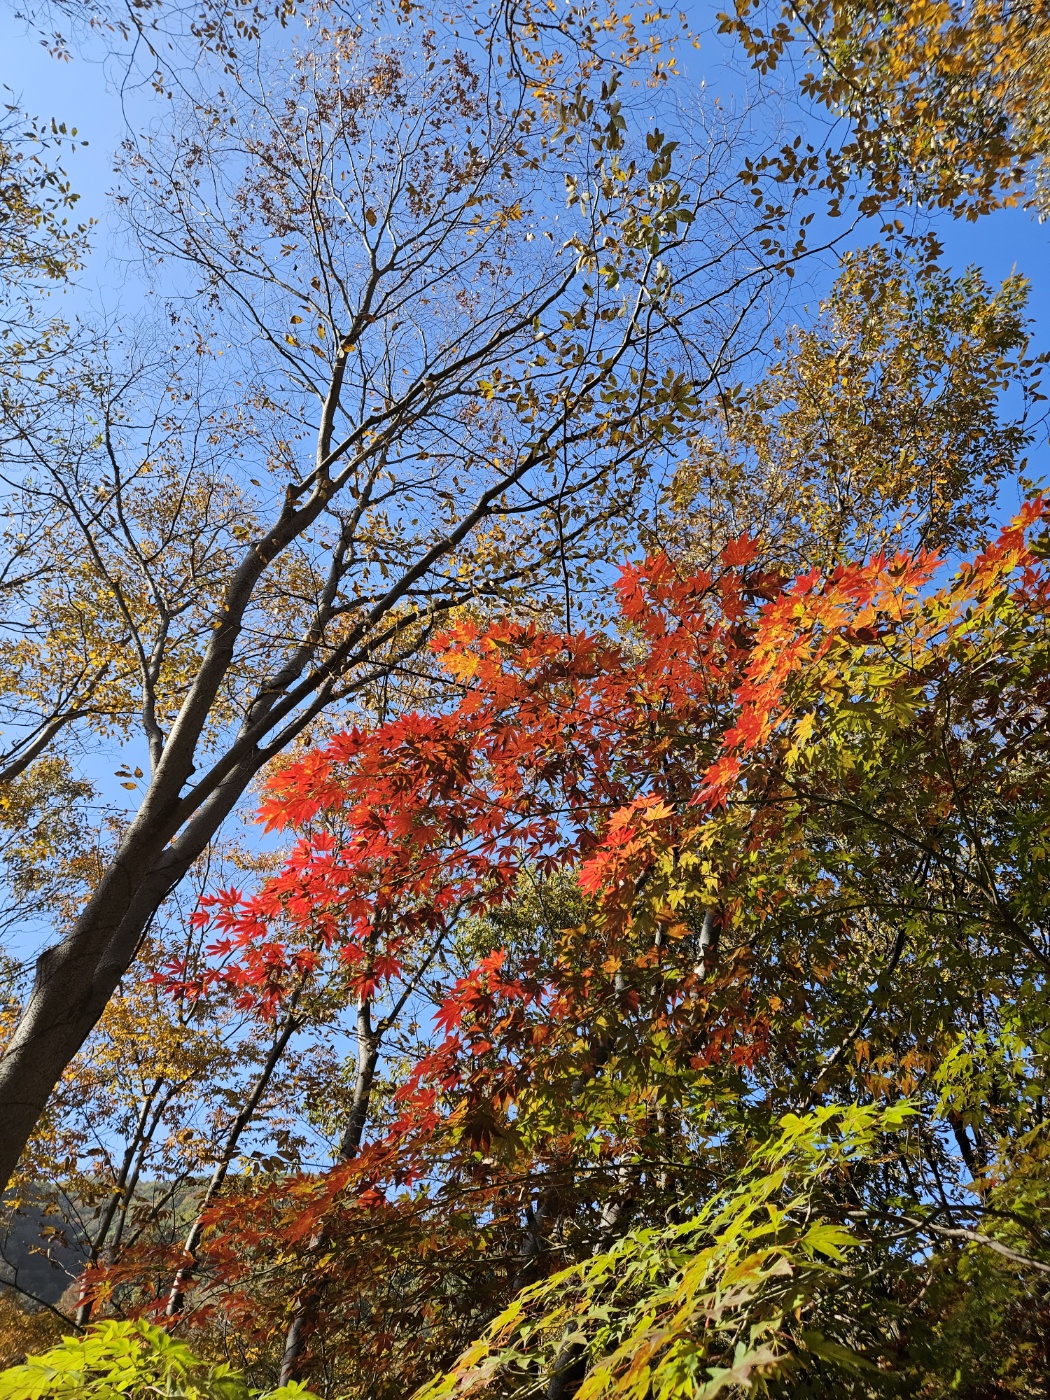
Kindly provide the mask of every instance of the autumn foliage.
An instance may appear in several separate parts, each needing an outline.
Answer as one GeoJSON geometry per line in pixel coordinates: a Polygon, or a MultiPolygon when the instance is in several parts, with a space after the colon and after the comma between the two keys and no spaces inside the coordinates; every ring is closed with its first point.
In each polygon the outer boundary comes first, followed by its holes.
{"type": "Polygon", "coordinates": [[[122,144],[113,216],[139,249],[160,330],[141,341],[41,310],[40,289],[65,286],[90,255],[90,226],[70,227],[65,127],[0,121],[2,191],[0,441],[5,489],[0,871],[12,951],[0,953],[1,1397],[389,1400],[995,1399],[1044,1396],[1050,1386],[1050,506],[1029,463],[1047,423],[1025,278],[945,265],[942,227],[1016,205],[1047,213],[1050,31],[1043,5],[992,0],[740,0],[713,20],[756,84],[741,111],[693,82],[691,17],[578,4],[373,5],[364,18],[329,0],[117,6],[90,0],[91,32],[164,111],[122,144]],[[842,255],[814,315],[794,299],[795,271],[836,246],[842,255]]]}
{"type": "MultiPolygon", "coordinates": [[[[194,981],[177,965],[164,974],[179,996],[208,997],[220,986],[265,1016],[276,1016],[288,989],[334,956],[347,998],[380,1006],[411,986],[428,1047],[373,1099],[366,1141],[329,1172],[241,1187],[210,1215],[202,1295],[264,1336],[287,1304],[262,1286],[277,1256],[310,1306],[311,1354],[342,1346],[358,1385],[420,1384],[524,1287],[527,1291],[433,1393],[527,1393],[543,1337],[553,1375],[570,1321],[582,1394],[640,1394],[636,1352],[609,1347],[610,1307],[593,1297],[599,1257],[648,1281],[623,1316],[642,1306],[669,1250],[700,1250],[688,1309],[680,1297],[646,1351],[651,1375],[667,1387],[688,1333],[691,1374],[739,1382],[923,1367],[965,1299],[950,1279],[976,1271],[984,1287],[1033,1289],[1048,1268],[1035,1220],[998,1202],[1042,1189],[1041,1013],[1048,955],[1036,912],[1044,873],[1048,574],[1040,553],[1047,508],[1037,499],[993,543],[950,577],[934,556],[899,554],[788,580],[768,574],[750,541],[731,543],[710,570],[683,576],[666,557],[621,570],[618,624],[605,635],[564,635],[512,622],[459,621],[436,643],[445,671],[463,690],[454,707],[340,734],[272,779],[260,817],[295,841],[283,868],[252,892],[225,890],[201,902],[212,962],[194,981]],[[897,1332],[888,1351],[876,1317],[839,1326],[827,1293],[855,1286],[845,1264],[824,1278],[819,1260],[853,1261],[884,1276],[897,1332]],[[689,1320],[712,1286],[728,1313],[698,1339],[689,1320]],[[721,1238],[732,1218],[755,1227],[749,1250],[721,1238]],[[735,1295],[717,1273],[731,1264],[748,1286],[735,1295]],[[662,1262],[646,1274],[631,1250],[655,1251],[662,1262]],[[1015,1284],[984,1276],[1005,1258],[1015,1284]],[[981,1075],[1000,1086],[990,1101],[975,1091],[981,1075]],[[932,1289],[945,1316],[917,1302],[932,1289]]],[[[1010,1311],[1002,1315],[1003,1348],[1037,1344],[1010,1311]]]]}

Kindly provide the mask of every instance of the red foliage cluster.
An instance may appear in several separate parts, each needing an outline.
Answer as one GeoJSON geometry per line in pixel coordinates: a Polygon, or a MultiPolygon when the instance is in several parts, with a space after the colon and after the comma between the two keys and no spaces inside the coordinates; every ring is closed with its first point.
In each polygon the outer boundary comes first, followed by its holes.
{"type": "MultiPolygon", "coordinates": [[[[405,958],[463,914],[480,914],[509,899],[524,864],[545,873],[572,864],[583,892],[601,895],[606,958],[613,956],[653,862],[738,793],[753,792],[777,757],[774,735],[793,720],[791,678],[814,672],[841,638],[868,647],[892,632],[933,578],[939,561],[932,555],[886,557],[789,582],[758,570],[753,544],[743,538],[723,550],[717,569],[682,577],[665,557],[622,569],[618,587],[620,638],[555,634],[512,622],[456,624],[437,644],[445,667],[465,687],[461,701],[445,714],[409,714],[371,730],[353,729],[287,767],[272,781],[260,814],[268,829],[296,833],[296,845],[280,872],[249,897],[231,889],[206,898],[196,919],[215,930],[214,968],[190,989],[181,967],[168,968],[168,985],[200,996],[218,982],[264,1012],[277,1006],[290,980],[334,948],[345,967],[349,996],[365,996],[403,976],[405,958]]],[[[471,1077],[471,1062],[500,1044],[508,1081],[516,1054],[540,1049],[546,1022],[572,1012],[566,998],[587,999],[587,973],[564,985],[504,970],[502,954],[493,954],[452,986],[434,1019],[444,1038],[415,1068],[399,1095],[404,1111],[390,1139],[434,1127],[437,1097],[471,1077]]],[[[1046,589],[1024,537],[1047,513],[1037,500],[968,568],[961,597],[994,589],[1020,565],[1024,589],[1046,589]]],[[[743,1063],[762,1050],[765,1032],[759,1016],[746,1025],[709,1026],[707,1054],[721,1052],[743,1063]]],[[[490,1068],[484,1087],[489,1097],[512,1091],[490,1068]]]]}

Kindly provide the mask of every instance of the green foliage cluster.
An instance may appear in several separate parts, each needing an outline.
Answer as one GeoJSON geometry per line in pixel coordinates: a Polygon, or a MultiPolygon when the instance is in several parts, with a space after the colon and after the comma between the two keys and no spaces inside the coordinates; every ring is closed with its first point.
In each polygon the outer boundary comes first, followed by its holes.
{"type": "Polygon", "coordinates": [[[313,1399],[303,1383],[294,1382],[265,1393],[249,1387],[227,1364],[209,1365],[199,1360],[186,1345],[161,1328],[142,1321],[131,1322],[103,1321],[93,1326],[83,1337],[68,1337],[47,1352],[0,1372],[0,1397],[4,1400],[162,1400],[274,1400],[313,1399]]]}

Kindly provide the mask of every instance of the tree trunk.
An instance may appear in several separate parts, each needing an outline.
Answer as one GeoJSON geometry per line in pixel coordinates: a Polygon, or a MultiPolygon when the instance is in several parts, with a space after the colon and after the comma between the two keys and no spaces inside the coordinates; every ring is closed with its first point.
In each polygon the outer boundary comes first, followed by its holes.
{"type": "MultiPolygon", "coordinates": [[[[364,999],[358,1006],[357,1046],[357,1070],[354,1095],[346,1127],[340,1143],[339,1156],[342,1161],[350,1161],[359,1151],[367,1119],[371,1091],[373,1086],[382,1036],[372,1025],[369,999],[364,999]]],[[[304,1345],[315,1324],[320,1297],[311,1271],[308,1276],[307,1289],[300,1297],[287,1332],[281,1362],[279,1385],[284,1385],[301,1377],[304,1345]]],[[[320,1252],[326,1242],[323,1231],[311,1240],[309,1248],[312,1253],[320,1252]]]]}
{"type": "Polygon", "coordinates": [[[251,1120],[291,1037],[303,1024],[302,1019],[292,1014],[302,989],[298,989],[289,999],[287,1018],[258,1074],[244,1106],[231,1125],[223,1151],[215,1165],[205,1193],[184,1245],[184,1260],[175,1274],[164,1314],[171,1319],[182,1311],[186,1291],[192,1279],[196,1263],[196,1254],[204,1232],[204,1215],[218,1193],[227,1175],[241,1136],[251,1120]]]}
{"type": "Polygon", "coordinates": [[[0,1190],[5,1188],[56,1086],[98,1021],[136,955],[143,936],[161,904],[201,854],[264,759],[257,753],[201,804],[175,840],[180,824],[179,795],[192,770],[191,758],[177,755],[160,765],[140,812],[79,918],[61,941],[43,952],[37,960],[33,988],[16,1030],[0,1057],[0,1190]]]}
{"type": "MultiPolygon", "coordinates": [[[[103,1012],[150,921],[177,875],[157,877],[152,871],[136,881],[130,872],[135,866],[119,859],[111,868],[82,915],[65,939],[39,956],[28,1006],[0,1061],[0,1181],[5,1187],[54,1089],[103,1012]],[[131,945],[127,958],[106,957],[119,944],[131,945]]],[[[153,853],[146,848],[127,853],[145,865],[153,853]]]]}

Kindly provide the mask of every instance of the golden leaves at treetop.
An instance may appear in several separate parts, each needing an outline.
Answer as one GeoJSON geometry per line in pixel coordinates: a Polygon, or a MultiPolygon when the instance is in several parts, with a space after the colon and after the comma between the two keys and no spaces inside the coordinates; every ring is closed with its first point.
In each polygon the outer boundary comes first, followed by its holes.
{"type": "Polygon", "coordinates": [[[1050,214],[1050,8],[1041,0],[895,0],[790,0],[770,5],[764,0],[737,0],[731,13],[721,15],[721,29],[737,34],[756,68],[765,73],[777,67],[794,43],[800,43],[814,66],[801,78],[801,91],[852,123],[852,135],[830,161],[829,185],[840,196],[851,173],[865,172],[873,189],[861,206],[875,210],[885,199],[913,198],[973,219],[997,206],[1022,204],[1043,218],[1050,214]]]}
{"type": "Polygon", "coordinates": [[[708,431],[695,439],[690,458],[679,468],[671,494],[676,510],[687,513],[699,552],[745,531],[763,539],[790,570],[915,543],[935,549],[960,550],[986,533],[1000,483],[1023,470],[1029,431],[1023,417],[1001,420],[999,399],[1007,386],[1023,390],[1029,406],[1038,399],[1040,360],[1028,355],[1027,283],[1016,274],[994,290],[974,268],[956,277],[936,266],[873,247],[847,256],[815,326],[793,331],[757,386],[729,390],[707,405],[708,431]]]}

